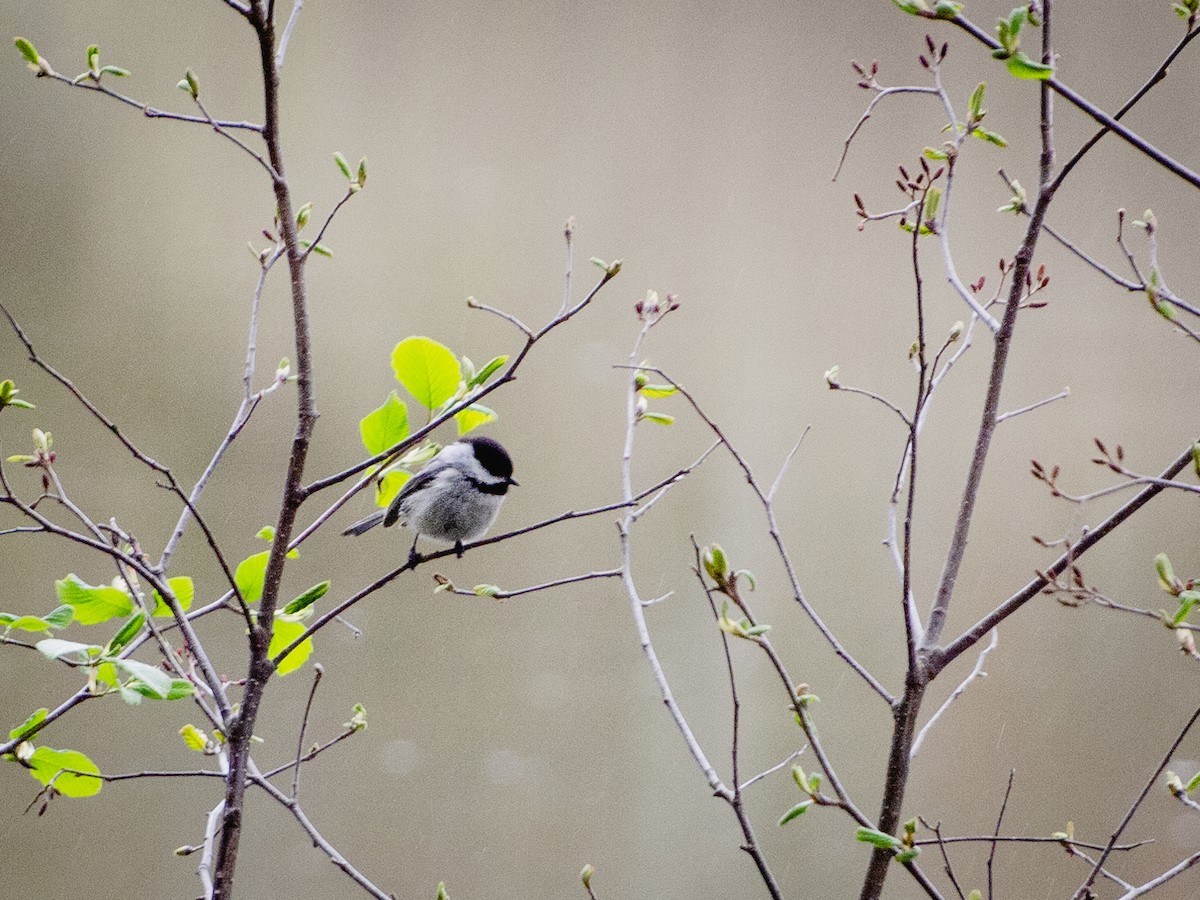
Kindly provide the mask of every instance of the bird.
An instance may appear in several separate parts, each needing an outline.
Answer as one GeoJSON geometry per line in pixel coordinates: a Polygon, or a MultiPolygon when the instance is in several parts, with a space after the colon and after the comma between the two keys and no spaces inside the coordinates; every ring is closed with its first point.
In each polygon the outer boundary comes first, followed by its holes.
{"type": "Polygon", "coordinates": [[[513,476],[513,463],[507,451],[499,442],[489,437],[479,436],[464,438],[447,445],[417,474],[407,481],[385,510],[378,510],[344,530],[343,535],[360,535],[381,523],[387,528],[398,522],[413,529],[414,541],[409,553],[409,564],[418,561],[417,540],[421,535],[453,544],[457,557],[463,556],[463,542],[481,537],[495,521],[510,486],[519,486],[513,476]]]}

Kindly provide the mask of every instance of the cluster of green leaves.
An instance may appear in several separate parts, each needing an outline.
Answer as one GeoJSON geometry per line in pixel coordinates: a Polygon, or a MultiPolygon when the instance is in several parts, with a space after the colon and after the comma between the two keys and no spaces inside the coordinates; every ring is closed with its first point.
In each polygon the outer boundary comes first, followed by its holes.
{"type": "Polygon", "coordinates": [[[1200,604],[1200,592],[1193,578],[1182,582],[1175,574],[1172,565],[1166,553],[1161,553],[1156,556],[1154,561],[1160,587],[1167,593],[1177,599],[1178,607],[1173,614],[1160,609],[1160,615],[1164,625],[1175,628],[1183,624],[1195,607],[1200,604]]]}
{"type": "MultiPolygon", "coordinates": [[[[313,604],[327,593],[332,582],[325,580],[312,586],[287,604],[274,616],[274,628],[268,654],[273,657],[302,635],[306,627],[304,623],[313,613],[313,604]]],[[[235,570],[234,579],[243,600],[250,606],[261,599],[270,549],[252,555],[241,561],[235,570]]],[[[305,640],[280,661],[276,670],[279,675],[286,675],[300,668],[312,654],[314,646],[311,638],[305,640]]],[[[274,529],[267,525],[256,535],[269,543],[274,540],[274,529]]],[[[299,552],[294,549],[287,552],[288,559],[298,558],[299,552]]]]}
{"type": "Polygon", "coordinates": [[[997,38],[1001,46],[992,52],[994,58],[1005,61],[1008,71],[1015,77],[1026,80],[1045,80],[1051,78],[1055,72],[1053,66],[1041,63],[1032,59],[1020,49],[1020,33],[1023,25],[1028,24],[1033,27],[1039,27],[1040,23],[1029,4],[1013,8],[1008,17],[1003,17],[998,20],[996,30],[997,38]]]}
{"type": "Polygon", "coordinates": [[[788,810],[780,819],[778,823],[781,827],[802,815],[815,803],[821,802],[819,793],[822,776],[818,773],[806,774],[801,766],[797,764],[792,767],[792,777],[799,789],[808,797],[788,810]]]}
{"type": "Polygon", "coordinates": [[[913,819],[904,823],[904,837],[900,838],[872,828],[861,827],[856,830],[856,839],[861,842],[867,843],[878,848],[893,851],[896,862],[905,863],[914,861],[920,854],[920,847],[914,844],[917,821],[913,819]]]}
{"type": "Polygon", "coordinates": [[[926,0],[891,0],[897,7],[908,14],[925,18],[952,19],[959,15],[965,4],[951,0],[936,0],[932,4],[926,0]]]}
{"type": "MultiPolygon", "coordinates": [[[[634,377],[634,386],[637,393],[637,399],[635,410],[637,421],[648,421],[661,425],[672,425],[675,421],[674,416],[649,410],[649,400],[666,398],[678,392],[678,387],[670,384],[650,384],[648,374],[638,369],[634,377]]],[[[648,292],[648,299],[652,298],[657,305],[657,294],[653,292],[648,292]]]]}
{"type": "Polygon", "coordinates": [[[20,392],[11,379],[4,379],[0,384],[0,410],[8,406],[25,409],[35,409],[34,405],[22,399],[17,398],[16,395],[20,392]]]}
{"type": "Polygon", "coordinates": [[[92,760],[82,753],[71,750],[58,750],[47,747],[36,747],[25,737],[38,728],[48,715],[48,709],[42,708],[36,711],[24,722],[9,732],[10,740],[21,740],[14,752],[4,755],[5,760],[18,762],[28,770],[31,776],[53,792],[70,797],[85,797],[94,795],[100,791],[103,783],[100,778],[90,776],[99,774],[99,769],[92,760]]]}
{"type": "MultiPolygon", "coordinates": [[[[427,337],[413,336],[400,341],[392,351],[391,364],[396,379],[426,411],[426,422],[480,391],[488,381],[509,359],[506,355],[495,357],[479,369],[465,356],[460,359],[447,347],[427,337]]],[[[373,456],[382,454],[405,441],[410,435],[408,407],[394,389],[381,406],[371,412],[360,421],[360,436],[366,451],[373,456]]],[[[411,475],[411,469],[432,458],[440,448],[436,443],[426,440],[377,473],[376,503],[382,508],[388,505],[411,475]]],[[[454,415],[460,437],[481,426],[497,420],[497,413],[482,404],[470,403],[454,415]]]]}

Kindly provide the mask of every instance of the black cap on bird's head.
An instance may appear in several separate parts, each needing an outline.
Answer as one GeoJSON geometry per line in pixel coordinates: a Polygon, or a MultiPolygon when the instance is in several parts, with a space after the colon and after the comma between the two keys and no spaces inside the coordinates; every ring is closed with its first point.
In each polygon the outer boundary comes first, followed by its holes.
{"type": "Polygon", "coordinates": [[[498,479],[502,479],[504,484],[518,486],[518,482],[512,478],[513,464],[509,455],[502,445],[492,438],[480,436],[461,439],[462,442],[472,446],[476,459],[487,472],[498,479]]]}

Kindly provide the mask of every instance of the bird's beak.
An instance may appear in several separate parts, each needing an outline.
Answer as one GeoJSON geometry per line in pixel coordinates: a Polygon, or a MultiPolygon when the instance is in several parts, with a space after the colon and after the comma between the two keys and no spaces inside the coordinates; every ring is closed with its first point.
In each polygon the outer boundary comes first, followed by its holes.
{"type": "Polygon", "coordinates": [[[506,481],[507,484],[511,486],[520,486],[516,480],[511,477],[509,477],[506,481]]]}

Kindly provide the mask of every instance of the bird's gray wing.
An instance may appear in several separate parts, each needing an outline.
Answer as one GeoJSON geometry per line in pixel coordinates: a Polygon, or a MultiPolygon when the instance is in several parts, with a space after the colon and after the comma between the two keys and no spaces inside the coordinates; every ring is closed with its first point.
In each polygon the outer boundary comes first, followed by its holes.
{"type": "Polygon", "coordinates": [[[393,499],[384,516],[383,523],[385,527],[390,527],[398,521],[401,515],[401,506],[405,499],[417,493],[430,487],[438,473],[443,470],[446,466],[427,466],[423,470],[408,480],[393,499]]]}

